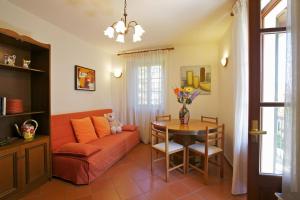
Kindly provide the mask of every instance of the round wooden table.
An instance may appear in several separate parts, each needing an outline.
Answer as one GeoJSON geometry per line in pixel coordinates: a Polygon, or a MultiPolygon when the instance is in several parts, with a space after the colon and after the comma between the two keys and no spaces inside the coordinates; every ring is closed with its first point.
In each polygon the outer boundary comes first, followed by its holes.
{"type": "Polygon", "coordinates": [[[204,134],[206,130],[206,126],[209,130],[214,130],[218,127],[217,126],[216,124],[205,122],[200,121],[202,120],[190,119],[190,120],[188,125],[183,125],[181,124],[179,119],[172,119],[174,120],[166,121],[156,121],[152,122],[155,127],[164,129],[168,129],[169,133],[174,134],[174,140],[179,143],[185,146],[187,146],[194,143],[195,141],[196,136],[199,135],[204,134]]]}

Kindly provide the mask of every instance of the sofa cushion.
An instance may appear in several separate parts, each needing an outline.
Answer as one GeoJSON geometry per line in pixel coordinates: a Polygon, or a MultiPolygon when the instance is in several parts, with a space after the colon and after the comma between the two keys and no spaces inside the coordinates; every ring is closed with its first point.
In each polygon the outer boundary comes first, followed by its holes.
{"type": "Polygon", "coordinates": [[[71,156],[86,157],[98,152],[101,151],[101,148],[93,145],[80,143],[67,143],[62,146],[55,152],[53,153],[58,154],[69,156],[71,156]]]}
{"type": "Polygon", "coordinates": [[[137,126],[133,125],[123,125],[122,127],[122,131],[135,131],[137,128],[137,126]]]}
{"type": "Polygon", "coordinates": [[[94,127],[98,136],[99,137],[101,138],[111,134],[110,125],[107,119],[107,118],[100,116],[93,116],[92,119],[94,127]]]}
{"type": "Polygon", "coordinates": [[[87,143],[97,139],[97,136],[94,127],[90,118],[88,117],[80,119],[71,119],[71,120],[75,135],[76,138],[79,143],[87,143]]]}

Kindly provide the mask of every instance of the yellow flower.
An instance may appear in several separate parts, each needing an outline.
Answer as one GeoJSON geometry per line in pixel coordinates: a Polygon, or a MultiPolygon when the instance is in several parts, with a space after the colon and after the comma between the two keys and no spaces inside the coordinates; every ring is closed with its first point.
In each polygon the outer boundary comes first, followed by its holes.
{"type": "Polygon", "coordinates": [[[194,89],[191,87],[186,87],[184,88],[185,92],[191,93],[194,89]]]}

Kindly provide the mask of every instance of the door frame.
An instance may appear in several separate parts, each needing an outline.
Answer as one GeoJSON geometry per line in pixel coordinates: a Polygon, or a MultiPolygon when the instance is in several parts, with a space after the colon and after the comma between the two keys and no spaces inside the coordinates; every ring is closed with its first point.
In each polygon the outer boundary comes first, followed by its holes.
{"type": "MultiPolygon", "coordinates": [[[[251,130],[251,124],[252,120],[258,120],[259,127],[261,120],[260,121],[261,115],[260,109],[262,108],[260,88],[261,88],[261,69],[262,61],[261,63],[262,53],[261,48],[262,42],[261,33],[266,32],[272,32],[281,28],[261,29],[261,10],[260,8],[261,0],[248,0],[249,6],[249,130],[251,130]]],[[[260,140],[257,140],[256,136],[251,136],[249,133],[248,140],[248,200],[270,200],[276,199],[275,192],[281,192],[282,176],[263,175],[259,174],[260,168],[259,150],[260,146],[260,140]]],[[[267,106],[273,107],[274,106],[271,102],[270,105],[264,105],[267,106]]]]}

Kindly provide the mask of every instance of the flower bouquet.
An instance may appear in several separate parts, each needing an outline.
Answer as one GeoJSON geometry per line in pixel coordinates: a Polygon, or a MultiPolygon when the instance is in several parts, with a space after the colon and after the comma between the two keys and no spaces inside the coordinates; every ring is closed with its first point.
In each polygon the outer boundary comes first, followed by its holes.
{"type": "Polygon", "coordinates": [[[195,98],[200,94],[200,90],[198,89],[194,89],[191,87],[186,87],[184,88],[176,88],[175,87],[174,92],[177,97],[177,101],[183,105],[179,112],[179,117],[181,124],[188,124],[190,116],[190,113],[186,106],[188,103],[188,105],[192,103],[195,98]]]}

